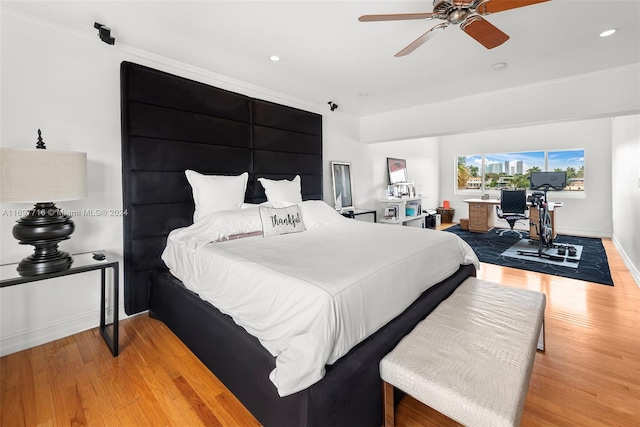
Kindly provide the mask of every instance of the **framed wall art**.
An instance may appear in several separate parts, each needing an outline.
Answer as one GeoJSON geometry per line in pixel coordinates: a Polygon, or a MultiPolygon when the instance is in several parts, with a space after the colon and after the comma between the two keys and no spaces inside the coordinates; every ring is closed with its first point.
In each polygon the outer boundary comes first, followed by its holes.
{"type": "Polygon", "coordinates": [[[408,180],[406,161],[405,159],[387,158],[387,162],[389,179],[389,184],[393,185],[399,183],[407,182],[408,180]]]}

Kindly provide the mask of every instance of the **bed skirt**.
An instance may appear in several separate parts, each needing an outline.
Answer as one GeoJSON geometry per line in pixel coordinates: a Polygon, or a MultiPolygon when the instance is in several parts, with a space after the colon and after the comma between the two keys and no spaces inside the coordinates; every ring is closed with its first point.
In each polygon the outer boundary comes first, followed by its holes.
{"type": "Polygon", "coordinates": [[[332,365],[328,366],[324,378],[306,389],[285,397],[280,397],[268,377],[270,372],[275,368],[275,358],[252,336],[221,312],[192,292],[186,289],[182,283],[167,271],[154,271],[151,280],[150,315],[164,322],[225,385],[263,425],[277,427],[382,426],[382,389],[379,371],[379,361],[396,346],[398,342],[458,287],[468,276],[475,276],[475,267],[471,265],[461,266],[452,276],[427,290],[407,309],[332,365]]]}

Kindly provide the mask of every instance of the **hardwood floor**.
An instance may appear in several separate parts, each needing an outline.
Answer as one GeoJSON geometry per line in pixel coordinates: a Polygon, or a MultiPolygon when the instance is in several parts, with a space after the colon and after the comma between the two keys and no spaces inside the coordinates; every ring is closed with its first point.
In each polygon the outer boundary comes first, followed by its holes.
{"type": "MultiPolygon", "coordinates": [[[[93,426],[160,426],[251,426],[260,424],[183,344],[159,321],[141,315],[121,321],[121,355],[114,359],[96,329],[0,358],[0,421],[2,426],[88,425],[93,426]]],[[[640,291],[610,240],[604,239],[615,287],[607,286],[486,264],[482,264],[478,277],[511,286],[542,291],[547,295],[546,326],[546,353],[537,353],[522,421],[522,426],[640,426],[640,291]]],[[[397,408],[397,426],[449,426],[457,424],[406,396],[397,408]]]]}

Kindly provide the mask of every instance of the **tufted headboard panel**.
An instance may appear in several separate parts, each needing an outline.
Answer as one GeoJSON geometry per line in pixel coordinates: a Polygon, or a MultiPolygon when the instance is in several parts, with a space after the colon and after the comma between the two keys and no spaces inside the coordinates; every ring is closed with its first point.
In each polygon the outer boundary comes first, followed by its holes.
{"type": "Polygon", "coordinates": [[[121,71],[122,174],[124,218],[124,280],[125,312],[130,315],[148,309],[151,270],[166,268],[160,257],[165,246],[168,233],[176,228],[192,224],[194,207],[190,187],[184,174],[185,169],[192,169],[204,174],[235,175],[248,171],[249,177],[245,201],[255,203],[266,200],[263,189],[256,178],[291,179],[298,173],[301,177],[303,199],[322,199],[322,116],[317,114],[253,98],[128,62],[122,62],[121,71]]]}

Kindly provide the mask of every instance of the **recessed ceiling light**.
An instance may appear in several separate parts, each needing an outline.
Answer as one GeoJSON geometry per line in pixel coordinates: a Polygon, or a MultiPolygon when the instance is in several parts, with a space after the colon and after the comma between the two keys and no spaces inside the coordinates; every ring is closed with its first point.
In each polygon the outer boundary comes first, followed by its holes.
{"type": "Polygon", "coordinates": [[[614,28],[602,32],[599,36],[602,37],[607,37],[612,35],[618,30],[614,28]]]}
{"type": "Polygon", "coordinates": [[[507,63],[503,62],[500,62],[493,65],[492,64],[492,69],[496,71],[503,70],[507,67],[507,63]]]}
{"type": "Polygon", "coordinates": [[[363,98],[368,96],[368,94],[366,93],[359,93],[358,95],[359,97],[363,97],[363,98]]]}
{"type": "Polygon", "coordinates": [[[271,57],[270,55],[270,60],[274,62],[276,62],[280,61],[281,58],[280,57],[276,55],[272,55],[271,57]]]}

